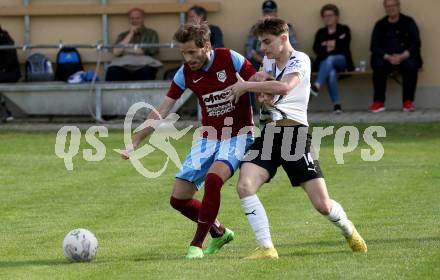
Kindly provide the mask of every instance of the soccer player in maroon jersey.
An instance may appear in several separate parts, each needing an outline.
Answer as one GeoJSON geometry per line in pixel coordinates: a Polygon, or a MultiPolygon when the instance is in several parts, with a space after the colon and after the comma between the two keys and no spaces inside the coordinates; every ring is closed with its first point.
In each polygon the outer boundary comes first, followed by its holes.
{"type": "MultiPolygon", "coordinates": [[[[224,245],[233,240],[234,234],[231,230],[226,228],[216,220],[220,205],[220,192],[223,185],[234,173],[239,166],[240,160],[253,140],[252,129],[253,124],[252,115],[252,110],[249,93],[242,96],[237,103],[233,103],[227,99],[227,94],[223,90],[237,81],[236,72],[246,80],[255,74],[254,68],[243,56],[232,50],[224,48],[212,49],[210,43],[210,30],[206,23],[196,24],[189,23],[181,26],[173,36],[178,43],[185,62],[176,74],[164,99],[157,109],[162,118],[166,117],[177,100],[186,89],[190,89],[197,97],[202,111],[202,126],[199,138],[186,157],[181,170],[177,173],[170,201],[170,205],[192,221],[197,222],[197,230],[188,250],[186,257],[190,259],[201,258],[206,254],[216,253],[224,245]],[[204,196],[201,202],[193,197],[204,184],[205,188],[204,196]],[[212,237],[206,249],[202,251],[202,244],[209,231],[212,237]]],[[[123,158],[127,159],[130,153],[138,146],[140,142],[153,132],[153,128],[147,127],[136,134],[132,141],[132,146],[126,147],[123,158]]],[[[150,113],[148,119],[160,119],[154,113],[150,113]]]]}

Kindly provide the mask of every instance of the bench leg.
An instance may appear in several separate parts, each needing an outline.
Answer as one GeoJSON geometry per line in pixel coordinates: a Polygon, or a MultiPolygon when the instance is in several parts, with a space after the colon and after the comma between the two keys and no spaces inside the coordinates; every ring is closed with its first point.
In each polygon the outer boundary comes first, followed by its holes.
{"type": "Polygon", "coordinates": [[[95,118],[96,122],[101,123],[105,121],[102,118],[102,90],[100,86],[96,86],[95,91],[95,118]]]}

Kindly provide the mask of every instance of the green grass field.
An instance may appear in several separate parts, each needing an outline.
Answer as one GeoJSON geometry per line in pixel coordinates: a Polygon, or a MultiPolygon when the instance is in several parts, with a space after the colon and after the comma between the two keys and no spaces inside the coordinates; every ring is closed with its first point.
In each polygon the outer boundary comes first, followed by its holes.
{"type": "MultiPolygon", "coordinates": [[[[342,204],[369,246],[369,254],[352,254],[338,230],[314,210],[302,189],[290,189],[285,172],[279,172],[274,180],[259,193],[269,215],[273,238],[280,255],[279,261],[247,261],[241,260],[257,246],[235,191],[236,175],[224,186],[219,219],[236,232],[236,240],[216,255],[193,261],[185,260],[184,256],[196,227],[169,206],[169,197],[176,170],[175,165],[170,165],[165,174],[157,179],[146,179],[137,173],[130,163],[121,160],[111,149],[122,147],[122,131],[112,131],[103,140],[107,148],[106,159],[100,162],[87,162],[82,159],[82,149],[74,160],[74,169],[71,173],[65,169],[63,161],[55,156],[54,149],[56,132],[28,133],[13,131],[0,131],[0,279],[295,279],[440,279],[440,124],[385,125],[388,137],[382,140],[386,153],[380,162],[363,162],[360,150],[365,144],[345,156],[345,165],[336,164],[333,154],[333,137],[325,137],[321,150],[321,162],[331,195],[342,204]],[[96,233],[100,246],[97,258],[90,263],[69,263],[62,255],[61,244],[65,234],[77,226],[87,228],[96,233]]],[[[159,168],[165,160],[162,153],[156,152],[143,161],[150,169],[159,168]]],[[[191,145],[191,137],[187,136],[176,145],[182,159],[191,145]]],[[[91,148],[83,140],[80,148],[91,148]]],[[[362,132],[366,125],[358,126],[362,132]]]]}

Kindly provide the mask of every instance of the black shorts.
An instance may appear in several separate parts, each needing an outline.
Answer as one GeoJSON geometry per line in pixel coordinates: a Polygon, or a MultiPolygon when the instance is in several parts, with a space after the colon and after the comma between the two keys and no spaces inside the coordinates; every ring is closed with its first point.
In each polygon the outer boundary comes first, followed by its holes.
{"type": "Polygon", "coordinates": [[[267,183],[274,177],[279,166],[282,166],[289,178],[292,186],[298,186],[303,183],[312,179],[323,178],[323,175],[317,160],[314,160],[311,149],[311,136],[308,132],[308,127],[301,125],[291,127],[271,126],[266,126],[261,133],[260,137],[256,138],[241,162],[242,163],[249,162],[257,165],[267,170],[270,176],[267,183]]]}

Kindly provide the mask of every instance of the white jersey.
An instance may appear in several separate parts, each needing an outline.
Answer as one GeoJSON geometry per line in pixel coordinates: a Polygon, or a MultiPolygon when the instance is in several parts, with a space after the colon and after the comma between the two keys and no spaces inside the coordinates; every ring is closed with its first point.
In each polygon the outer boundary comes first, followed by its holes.
{"type": "Polygon", "coordinates": [[[284,69],[280,69],[276,66],[275,59],[269,59],[265,56],[263,60],[263,71],[272,75],[277,80],[281,80],[284,75],[294,73],[298,74],[300,81],[298,85],[296,86],[284,96],[279,96],[273,108],[265,106],[265,107],[262,111],[262,118],[264,121],[264,113],[265,109],[270,114],[270,118],[274,121],[282,119],[290,119],[302,124],[308,126],[307,116],[307,112],[310,93],[310,87],[311,65],[310,59],[307,54],[298,51],[294,51],[291,56],[284,69]]]}

